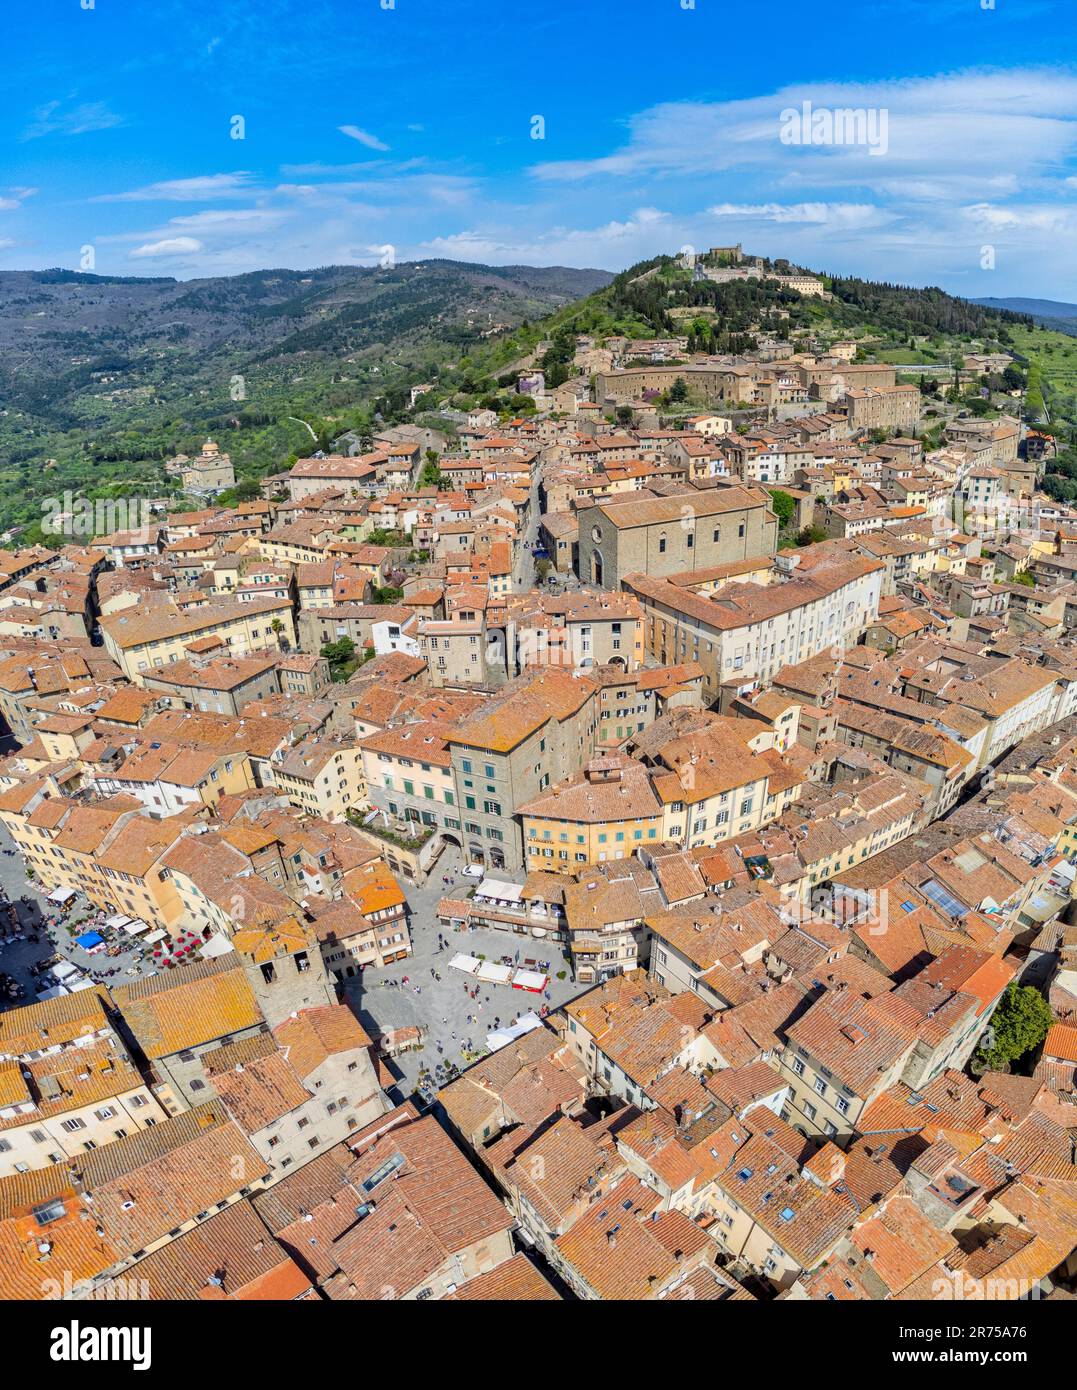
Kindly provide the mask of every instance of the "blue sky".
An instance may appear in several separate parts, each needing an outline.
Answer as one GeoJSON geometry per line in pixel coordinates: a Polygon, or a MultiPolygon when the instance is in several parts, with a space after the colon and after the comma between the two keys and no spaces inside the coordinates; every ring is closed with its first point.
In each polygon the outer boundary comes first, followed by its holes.
{"type": "Polygon", "coordinates": [[[730,243],[823,269],[943,287],[964,295],[1030,295],[1077,301],[1077,4],[1072,0],[817,0],[813,7],[777,0],[752,8],[715,0],[557,0],[540,5],[471,0],[345,0],[153,0],[36,0],[5,0],[6,62],[0,76],[0,268],[79,266],[87,246],[100,273],[206,276],[269,267],[376,261],[388,245],[398,257],[621,268],[655,252],[730,243]],[[824,112],[842,107],[886,114],[886,139],[874,144],[783,144],[780,115],[806,101],[824,112]]]}

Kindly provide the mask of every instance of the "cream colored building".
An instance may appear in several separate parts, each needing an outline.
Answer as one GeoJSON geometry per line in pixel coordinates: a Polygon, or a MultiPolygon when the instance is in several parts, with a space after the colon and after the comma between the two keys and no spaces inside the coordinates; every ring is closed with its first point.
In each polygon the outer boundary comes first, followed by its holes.
{"type": "Polygon", "coordinates": [[[244,656],[268,649],[286,650],[298,646],[292,603],[286,599],[262,598],[239,604],[230,601],[209,603],[183,611],[170,603],[148,608],[138,607],[125,609],[101,620],[105,648],[130,680],[140,685],[144,671],[186,658],[192,643],[214,638],[224,644],[230,656],[244,656]]]}
{"type": "MultiPolygon", "coordinates": [[[[0,1178],[72,1159],[168,1118],[168,1112],[142,1078],[116,1034],[112,1032],[102,1011],[95,1031],[42,1051],[42,1033],[28,1039],[33,1046],[29,1054],[0,1061],[0,1178]]],[[[44,1019],[51,1016],[48,1006],[80,997],[71,994],[18,1011],[14,1015],[36,1012],[44,1019]]],[[[16,1016],[9,1015],[15,1027],[20,1027],[16,1016]]]]}
{"type": "Polygon", "coordinates": [[[330,821],[343,821],[348,811],[365,806],[367,799],[362,750],[358,746],[323,738],[312,738],[289,749],[270,764],[273,782],[297,808],[330,821]]]}

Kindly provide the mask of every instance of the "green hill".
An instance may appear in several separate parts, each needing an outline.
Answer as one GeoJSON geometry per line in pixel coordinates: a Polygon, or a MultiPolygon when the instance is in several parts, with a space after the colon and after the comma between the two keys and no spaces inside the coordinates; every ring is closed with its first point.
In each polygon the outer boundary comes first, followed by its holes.
{"type": "Polygon", "coordinates": [[[256,476],[310,445],[309,433],[286,416],[309,418],[333,431],[370,422],[369,402],[397,383],[436,379],[486,342],[583,296],[611,279],[605,271],[513,266],[495,268],[435,260],[386,268],[335,266],[304,272],[277,270],[199,281],[103,277],[66,271],[0,272],[0,523],[26,522],[40,516],[40,498],[80,487],[92,495],[163,492],[165,458],[193,448],[214,432],[243,476],[256,476]]]}
{"type": "Polygon", "coordinates": [[[1046,299],[1024,298],[984,298],[974,301],[985,306],[1009,310],[1029,316],[1037,323],[1052,329],[1072,335],[1077,335],[1077,304],[1046,299]]]}
{"type": "Polygon", "coordinates": [[[41,498],[80,489],[90,496],[157,494],[167,491],[163,461],[178,451],[192,452],[210,432],[232,456],[240,479],[254,479],[313,447],[307,430],[288,416],[310,420],[325,443],[349,429],[364,435],[379,421],[396,422],[443,404],[522,410],[531,403],[512,394],[519,365],[537,361],[552,386],[568,377],[576,335],[641,337],[686,333],[691,351],[748,353],[765,334],[808,343],[851,335],[861,343],[862,356],[916,365],[938,362],[972,344],[1012,346],[1015,334],[1032,330],[1029,316],[957,299],[943,292],[824,274],[828,299],[804,297],[770,277],[796,269],[784,261],[764,262],[765,277],[719,285],[698,277],[671,258],[661,255],[618,274],[561,268],[498,267],[431,261],[382,269],[336,266],[305,272],[274,270],[203,281],[98,277],[63,271],[0,273],[0,521],[31,523],[39,517],[41,498]],[[411,410],[408,388],[425,381],[434,389],[411,410]]]}

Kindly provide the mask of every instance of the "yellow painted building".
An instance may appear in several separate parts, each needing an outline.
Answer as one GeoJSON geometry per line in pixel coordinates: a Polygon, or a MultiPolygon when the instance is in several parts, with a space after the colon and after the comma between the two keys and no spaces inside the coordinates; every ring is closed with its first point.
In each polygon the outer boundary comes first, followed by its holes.
{"type": "Polygon", "coordinates": [[[182,611],[171,603],[149,608],[137,607],[124,609],[100,620],[106,649],[131,681],[140,685],[145,671],[187,658],[190,644],[212,638],[222,642],[231,656],[244,656],[269,649],[285,650],[299,646],[291,600],[280,598],[257,598],[240,604],[230,601],[208,603],[182,611]]]}

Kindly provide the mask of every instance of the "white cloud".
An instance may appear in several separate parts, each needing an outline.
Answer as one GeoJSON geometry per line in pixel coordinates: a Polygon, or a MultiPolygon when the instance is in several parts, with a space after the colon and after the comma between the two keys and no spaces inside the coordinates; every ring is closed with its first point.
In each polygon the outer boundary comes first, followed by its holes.
{"type": "Polygon", "coordinates": [[[795,204],[720,204],[706,210],[710,216],[731,217],[780,223],[824,224],[843,227],[861,227],[876,226],[890,219],[889,215],[873,204],[807,202],[795,204]]]}
{"type": "Polygon", "coordinates": [[[286,215],[280,210],[269,208],[229,208],[205,210],[195,213],[174,216],[168,220],[168,227],[190,230],[210,230],[247,229],[253,226],[272,226],[280,223],[286,215]]]}
{"type": "Polygon", "coordinates": [[[20,208],[25,200],[33,196],[39,191],[35,188],[23,187],[12,187],[7,190],[6,194],[0,195],[0,210],[12,210],[20,208]]]}
{"type": "Polygon", "coordinates": [[[190,201],[211,200],[215,198],[245,196],[249,193],[253,175],[240,171],[233,173],[222,173],[156,182],[125,192],[99,195],[90,201],[99,202],[154,201],[190,201]]]}
{"type": "Polygon", "coordinates": [[[369,148],[379,151],[388,151],[390,146],[371,134],[354,125],[349,124],[338,127],[341,133],[369,148]]]}
{"type": "Polygon", "coordinates": [[[626,221],[613,220],[594,228],[573,229],[558,225],[546,227],[530,236],[525,231],[516,232],[508,225],[497,228],[473,229],[424,241],[415,249],[421,254],[496,264],[516,263],[588,265],[629,264],[650,252],[639,250],[642,244],[679,245],[681,240],[667,212],[651,207],[638,208],[626,221]]]}
{"type": "Polygon", "coordinates": [[[277,265],[296,268],[377,259],[369,248],[393,243],[398,261],[438,256],[496,264],[515,262],[620,268],[657,253],[740,240],[753,253],[786,257],[812,268],[920,284],[935,283],[969,295],[1026,293],[1077,299],[1072,252],[1077,212],[1077,77],[1063,71],[953,74],[899,82],[800,85],[736,101],[668,103],[640,112],[626,124],[627,135],[600,157],[484,174],[465,162],[389,158],[385,141],[352,125],[338,130],[367,149],[355,162],[301,164],[151,183],[103,197],[106,203],[150,206],[135,228],[118,206],[107,211],[118,220],[94,241],[114,243],[124,257],[168,261],[184,274],[229,274],[277,265]],[[782,111],[808,98],[818,107],[885,107],[889,121],[885,155],[854,146],[787,146],[780,139],[782,111]],[[981,270],[982,244],[997,247],[997,272],[981,270]]]}
{"type": "Polygon", "coordinates": [[[147,258],[168,257],[198,253],[204,249],[203,243],[197,239],[189,236],[178,236],[145,244],[131,251],[130,258],[147,258]]]}
{"type": "Polygon", "coordinates": [[[970,221],[986,229],[1031,233],[1042,232],[1072,236],[1077,229],[1077,207],[1046,206],[1023,204],[1013,207],[1001,207],[985,202],[965,207],[962,211],[970,221]]]}
{"type": "MultiPolygon", "coordinates": [[[[627,122],[627,138],[598,158],[545,162],[529,170],[537,186],[550,192],[569,187],[582,226],[589,208],[623,205],[643,189],[661,188],[663,203],[671,209],[678,236],[637,237],[641,255],[674,249],[680,244],[708,245],[720,217],[722,241],[741,240],[753,251],[823,269],[920,284],[938,282],[967,295],[1037,293],[1056,298],[1074,297],[1073,217],[1077,139],[1077,75],[1067,68],[959,72],[897,81],[793,84],[772,93],[732,101],[663,103],[639,112],[627,122]],[[830,145],[782,143],[782,113],[807,101],[819,109],[875,112],[876,129],[886,113],[885,141],[830,145]],[[980,250],[986,241],[996,246],[995,273],[983,271],[980,250]],[[710,194],[708,211],[699,212],[701,186],[710,194]]],[[[602,245],[593,239],[592,265],[602,245]]]]}
{"type": "Polygon", "coordinates": [[[629,121],[629,141],[619,150],[596,159],[545,162],[531,171],[545,181],[716,173],[745,167],[811,177],[819,184],[857,182],[879,189],[891,178],[926,177],[941,181],[955,174],[1015,172],[1038,166],[1047,168],[1077,148],[1077,77],[1057,70],[1037,69],[1000,72],[970,72],[869,84],[807,83],[788,86],[772,94],[731,101],[666,103],[644,110],[629,121]],[[868,145],[786,145],[781,142],[781,113],[808,100],[817,109],[859,108],[887,112],[888,135],[886,155],[871,155],[868,145]]]}
{"type": "Polygon", "coordinates": [[[77,135],[108,129],[123,124],[123,117],[113,113],[104,102],[90,102],[68,107],[61,101],[52,101],[36,109],[33,122],[23,133],[22,140],[41,138],[50,134],[77,135]]]}

